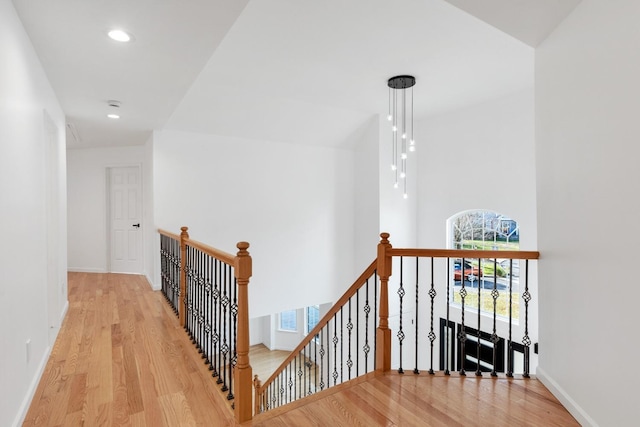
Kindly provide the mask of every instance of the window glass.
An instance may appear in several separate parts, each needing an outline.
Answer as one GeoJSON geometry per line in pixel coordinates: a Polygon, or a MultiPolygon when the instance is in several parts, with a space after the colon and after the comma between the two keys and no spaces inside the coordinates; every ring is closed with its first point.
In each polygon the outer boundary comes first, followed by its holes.
{"type": "Polygon", "coordinates": [[[297,331],[297,315],[296,310],[288,310],[280,313],[279,318],[279,329],[283,331],[290,331],[294,332],[297,331]]]}
{"type": "Polygon", "coordinates": [[[306,308],[306,327],[305,334],[308,334],[318,323],[320,319],[319,314],[319,305],[314,305],[306,308]]]}
{"type": "MultiPolygon", "coordinates": [[[[514,320],[519,318],[519,261],[502,258],[464,258],[464,264],[461,258],[451,260],[451,268],[453,285],[452,290],[452,300],[454,305],[461,305],[461,298],[460,292],[464,283],[466,292],[465,307],[478,308],[478,295],[479,293],[481,311],[492,314],[494,300],[492,294],[493,289],[498,290],[498,297],[496,301],[496,311],[499,316],[508,316],[508,288],[512,287],[512,303],[514,320]]],[[[475,210],[471,211],[460,212],[449,219],[448,224],[450,240],[448,246],[453,249],[474,250],[519,250],[519,227],[518,222],[494,211],[475,210]]]]}

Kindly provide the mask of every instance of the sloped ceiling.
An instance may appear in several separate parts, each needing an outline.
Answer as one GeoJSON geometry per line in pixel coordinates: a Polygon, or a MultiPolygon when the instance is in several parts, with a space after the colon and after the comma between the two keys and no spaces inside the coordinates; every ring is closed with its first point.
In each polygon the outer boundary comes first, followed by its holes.
{"type": "Polygon", "coordinates": [[[445,0],[457,7],[533,47],[537,47],[578,4],[581,0],[445,0]]]}
{"type": "Polygon", "coordinates": [[[416,112],[419,117],[495,98],[532,85],[534,44],[543,37],[575,6],[576,0],[393,0],[328,0],[321,2],[294,0],[112,0],[108,2],[77,0],[13,0],[70,123],[77,131],[79,142],[68,137],[68,147],[87,147],[143,144],[153,130],[165,128],[286,142],[340,146],[375,114],[387,112],[387,78],[397,74],[414,74],[418,80],[415,88],[416,112]],[[133,33],[135,42],[123,45],[107,39],[106,32],[115,26],[133,33]],[[107,100],[121,100],[120,120],[107,120],[107,100]]]}

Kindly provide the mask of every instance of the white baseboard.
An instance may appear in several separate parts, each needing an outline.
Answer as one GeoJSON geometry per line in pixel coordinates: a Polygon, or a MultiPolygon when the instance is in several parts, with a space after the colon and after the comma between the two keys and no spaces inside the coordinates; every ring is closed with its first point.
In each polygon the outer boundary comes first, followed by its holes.
{"type": "Polygon", "coordinates": [[[44,372],[47,363],[52,349],[49,345],[46,349],[44,354],[24,398],[17,415],[12,425],[14,427],[18,427],[22,425],[25,419],[36,390],[44,372]]]}
{"type": "Polygon", "coordinates": [[[162,285],[153,283],[153,280],[147,275],[145,275],[146,278],[148,283],[152,290],[156,291],[161,290],[161,286],[162,285]]]}
{"type": "Polygon", "coordinates": [[[59,323],[60,325],[61,327],[62,325],[66,315],[69,308],[69,303],[68,298],[66,301],[65,299],[65,304],[62,310],[59,323]]]}
{"type": "Polygon", "coordinates": [[[571,414],[582,426],[587,426],[598,427],[598,425],[587,413],[583,408],[574,401],[566,391],[541,368],[538,366],[536,372],[536,376],[549,390],[571,414]]]}
{"type": "Polygon", "coordinates": [[[90,273],[107,273],[107,271],[103,269],[91,268],[70,267],[68,267],[67,271],[71,272],[90,273]]]}

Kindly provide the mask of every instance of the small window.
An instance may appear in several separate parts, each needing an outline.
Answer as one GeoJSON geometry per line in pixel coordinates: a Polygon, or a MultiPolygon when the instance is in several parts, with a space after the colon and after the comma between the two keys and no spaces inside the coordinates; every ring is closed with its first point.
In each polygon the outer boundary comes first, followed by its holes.
{"type": "Polygon", "coordinates": [[[297,332],[297,310],[288,310],[280,313],[279,318],[279,330],[284,331],[297,332]]]}
{"type": "Polygon", "coordinates": [[[319,312],[319,305],[314,305],[306,308],[306,327],[305,334],[307,334],[313,330],[313,329],[318,323],[320,319],[319,312]]]}

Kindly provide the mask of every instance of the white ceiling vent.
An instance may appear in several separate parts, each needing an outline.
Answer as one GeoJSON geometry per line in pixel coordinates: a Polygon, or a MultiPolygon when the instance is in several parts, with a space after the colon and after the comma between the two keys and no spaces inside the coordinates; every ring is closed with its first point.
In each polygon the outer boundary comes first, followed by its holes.
{"type": "Polygon", "coordinates": [[[77,129],[73,123],[66,123],[67,137],[67,143],[71,142],[75,144],[80,144],[81,140],[79,135],[77,129]]]}

